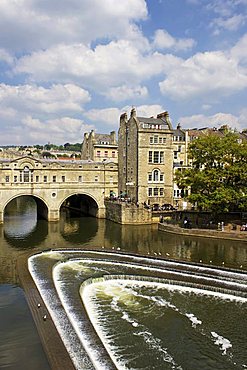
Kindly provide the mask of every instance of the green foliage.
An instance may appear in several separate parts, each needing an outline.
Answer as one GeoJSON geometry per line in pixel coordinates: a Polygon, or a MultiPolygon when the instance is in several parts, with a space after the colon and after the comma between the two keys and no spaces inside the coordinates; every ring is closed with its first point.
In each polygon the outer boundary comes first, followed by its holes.
{"type": "Polygon", "coordinates": [[[188,199],[192,203],[196,204],[199,209],[208,210],[212,211],[216,213],[237,210],[242,210],[247,208],[247,141],[239,142],[239,136],[232,133],[228,133],[224,136],[209,135],[194,140],[190,146],[189,151],[189,157],[192,161],[192,166],[176,174],[176,182],[181,189],[191,188],[191,193],[188,199]]]}

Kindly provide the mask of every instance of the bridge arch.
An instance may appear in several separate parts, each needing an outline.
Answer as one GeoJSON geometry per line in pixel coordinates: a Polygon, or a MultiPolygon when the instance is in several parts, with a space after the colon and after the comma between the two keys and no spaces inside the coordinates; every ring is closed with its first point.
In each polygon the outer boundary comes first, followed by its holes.
{"type": "Polygon", "coordinates": [[[37,209],[37,216],[38,218],[42,218],[48,220],[49,207],[48,206],[46,202],[42,197],[28,193],[21,193],[8,198],[8,199],[3,206],[3,218],[5,217],[6,209],[6,208],[12,201],[21,197],[29,197],[33,199],[36,203],[37,209]]]}
{"type": "Polygon", "coordinates": [[[59,207],[60,213],[62,208],[63,207],[72,210],[95,217],[97,217],[98,216],[99,206],[97,199],[91,194],[89,193],[77,191],[78,192],[73,192],[69,194],[60,202],[59,207]]]}

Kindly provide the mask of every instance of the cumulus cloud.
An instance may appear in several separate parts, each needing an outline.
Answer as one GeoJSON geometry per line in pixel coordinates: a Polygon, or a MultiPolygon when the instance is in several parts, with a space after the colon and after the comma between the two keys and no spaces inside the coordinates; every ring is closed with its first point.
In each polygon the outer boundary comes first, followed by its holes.
{"type": "Polygon", "coordinates": [[[156,52],[143,53],[130,42],[127,40],[118,40],[102,45],[97,45],[94,50],[84,44],[62,45],[57,45],[49,49],[21,57],[17,62],[14,72],[16,74],[24,73],[28,75],[31,80],[40,81],[61,81],[65,82],[73,80],[87,87],[96,88],[101,92],[105,92],[106,88],[123,85],[127,83],[133,84],[137,84],[141,81],[149,79],[173,68],[181,62],[178,57],[168,54],[166,55],[156,52]]]}
{"type": "Polygon", "coordinates": [[[226,30],[231,31],[235,31],[246,24],[247,16],[247,0],[215,0],[210,2],[206,5],[206,9],[213,12],[213,13],[217,14],[216,18],[215,18],[210,22],[209,27],[214,28],[214,34],[216,35],[220,34],[221,31],[226,30]]]}
{"type": "Polygon", "coordinates": [[[88,118],[90,120],[96,122],[102,122],[108,125],[115,125],[117,126],[119,121],[119,117],[121,113],[121,110],[117,108],[106,108],[102,109],[92,109],[84,113],[84,116],[88,118]]]}
{"type": "Polygon", "coordinates": [[[221,94],[221,96],[228,96],[247,87],[247,74],[245,69],[239,67],[239,60],[233,56],[238,55],[241,60],[242,54],[238,47],[229,52],[217,51],[212,52],[198,53],[184,61],[167,75],[166,79],[159,83],[161,92],[165,95],[169,94],[169,96],[175,100],[189,98],[202,95],[208,96],[211,94],[221,94]]]}
{"type": "Polygon", "coordinates": [[[83,124],[78,118],[72,117],[81,114],[84,110],[84,104],[91,100],[88,92],[77,86],[72,84],[60,85],[62,84],[53,85],[49,88],[33,85],[8,86],[10,85],[0,84],[0,109],[1,131],[1,144],[10,144],[14,142],[16,144],[37,142],[38,143],[52,141],[55,143],[60,143],[72,140],[76,141],[81,130],[92,127],[93,126],[83,124]]]}
{"type": "MultiPolygon", "coordinates": [[[[34,143],[43,143],[51,142],[55,144],[59,144],[67,142],[82,142],[83,133],[95,128],[93,125],[89,125],[84,123],[80,120],[69,117],[63,117],[54,119],[46,120],[42,120],[28,116],[24,116],[21,121],[21,125],[15,128],[15,136],[16,144],[23,144],[23,137],[25,137],[25,144],[34,143]]],[[[11,136],[11,130],[6,127],[4,138],[5,144],[11,143],[11,141],[8,141],[11,136]]]]}
{"type": "Polygon", "coordinates": [[[61,85],[62,84],[53,85],[49,88],[45,88],[41,86],[31,85],[10,86],[5,84],[0,84],[0,111],[10,107],[19,112],[28,112],[28,111],[48,113],[57,113],[63,111],[79,112],[83,111],[83,105],[90,101],[90,96],[87,91],[75,85],[71,84],[61,85]]]}
{"type": "Polygon", "coordinates": [[[155,48],[162,49],[172,49],[176,51],[184,51],[193,48],[196,44],[195,40],[194,40],[190,38],[181,38],[177,39],[170,35],[167,31],[162,29],[159,29],[155,32],[153,44],[155,48]]]}
{"type": "Polygon", "coordinates": [[[145,0],[82,0],[23,0],[19,1],[13,0],[1,0],[0,5],[0,47],[13,51],[22,51],[44,49],[58,43],[75,43],[80,42],[89,43],[99,38],[110,38],[121,37],[138,32],[138,28],[133,28],[133,23],[147,17],[147,8],[145,0]]]}
{"type": "Polygon", "coordinates": [[[238,117],[229,113],[220,113],[222,112],[209,116],[205,116],[207,115],[200,114],[189,116],[180,117],[179,120],[180,123],[183,128],[193,128],[212,127],[216,127],[217,129],[223,125],[227,125],[233,129],[236,129],[240,131],[245,127],[242,124],[243,117],[247,118],[247,112],[243,112],[242,115],[242,119],[241,116],[238,117]]]}
{"type": "Polygon", "coordinates": [[[14,59],[12,55],[8,52],[2,48],[0,48],[0,61],[4,62],[10,65],[12,65],[14,63],[14,59]]]}
{"type": "MultiPolygon", "coordinates": [[[[83,113],[85,114],[83,115],[92,121],[97,122],[102,122],[109,125],[114,125],[118,127],[120,115],[124,112],[125,112],[129,115],[132,108],[132,106],[125,106],[120,109],[118,108],[93,109],[88,111],[88,112],[83,113]]],[[[157,114],[164,111],[165,110],[162,106],[154,104],[155,105],[144,105],[136,106],[137,116],[149,117],[153,116],[157,116],[157,114]]]]}
{"type": "Polygon", "coordinates": [[[239,66],[243,66],[247,67],[247,32],[245,35],[244,34],[232,49],[231,49],[230,53],[231,57],[235,59],[239,64],[239,66]]]}
{"type": "Polygon", "coordinates": [[[133,86],[121,85],[123,86],[113,87],[106,91],[105,96],[112,100],[117,102],[131,99],[136,100],[134,99],[144,98],[148,96],[148,89],[144,86],[133,86]]]}
{"type": "Polygon", "coordinates": [[[231,31],[236,31],[238,28],[246,23],[246,19],[247,19],[246,15],[238,14],[236,14],[232,16],[227,18],[216,18],[210,23],[210,27],[215,27],[214,34],[218,34],[219,33],[221,29],[231,31]]]}

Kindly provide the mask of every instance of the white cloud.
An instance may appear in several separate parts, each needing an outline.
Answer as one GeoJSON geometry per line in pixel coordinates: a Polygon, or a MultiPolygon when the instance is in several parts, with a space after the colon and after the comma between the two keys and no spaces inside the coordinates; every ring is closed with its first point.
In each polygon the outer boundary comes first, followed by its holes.
{"type": "Polygon", "coordinates": [[[105,45],[97,45],[94,50],[82,44],[64,45],[58,45],[44,51],[35,52],[31,55],[27,55],[19,59],[14,70],[15,74],[26,73],[32,81],[73,81],[87,87],[96,88],[99,92],[104,93],[106,89],[127,84],[137,84],[141,81],[149,79],[163,72],[173,68],[180,63],[180,59],[170,54],[164,55],[157,52],[143,53],[130,42],[126,40],[113,41],[105,45]]]}
{"type": "Polygon", "coordinates": [[[133,86],[121,85],[123,86],[113,87],[106,91],[105,95],[113,101],[122,101],[132,99],[137,99],[144,98],[148,96],[148,89],[144,86],[133,86]]]}
{"type": "MultiPolygon", "coordinates": [[[[141,105],[136,107],[137,116],[142,117],[155,117],[160,113],[166,111],[162,106],[157,104],[152,104],[154,105],[141,105]]],[[[130,111],[132,107],[126,107],[129,108],[124,111],[130,111]]]]}
{"type": "MultiPolygon", "coordinates": [[[[216,127],[217,129],[223,125],[227,125],[233,129],[237,128],[236,129],[241,131],[244,127],[241,122],[240,117],[235,116],[229,113],[217,113],[215,114],[210,116],[206,116],[202,114],[181,117],[180,116],[179,121],[181,124],[182,128],[193,128],[212,127],[216,127]]],[[[245,112],[245,118],[247,118],[247,112],[245,112]]]]}
{"type": "Polygon", "coordinates": [[[8,52],[2,48],[0,48],[0,61],[2,61],[10,65],[13,64],[14,60],[14,59],[9,52],[8,52]]]}
{"type": "Polygon", "coordinates": [[[93,109],[88,111],[84,113],[84,116],[90,120],[96,122],[100,122],[104,123],[108,125],[115,125],[117,126],[119,121],[119,117],[121,113],[121,110],[117,108],[105,108],[103,109],[93,109]]]}
{"type": "Polygon", "coordinates": [[[75,116],[84,112],[84,104],[90,100],[90,96],[88,92],[75,85],[70,84],[62,85],[53,85],[49,88],[32,85],[8,86],[10,85],[0,84],[0,110],[1,132],[1,145],[14,144],[45,143],[49,141],[60,144],[69,141],[82,141],[77,137],[83,129],[87,130],[94,127],[91,125],[86,125],[75,116]]]}
{"type": "MultiPolygon", "coordinates": [[[[25,143],[31,142],[44,143],[51,142],[55,144],[59,144],[67,142],[82,142],[83,138],[83,133],[88,131],[94,128],[94,126],[85,124],[80,120],[68,117],[63,117],[54,119],[46,120],[35,119],[30,116],[27,116],[22,119],[22,125],[21,127],[23,135],[25,135],[25,143]]],[[[23,142],[23,138],[20,138],[21,142],[23,142]]],[[[17,135],[18,137],[18,130],[17,135]]]]}
{"type": "Polygon", "coordinates": [[[243,26],[246,22],[246,15],[238,14],[236,14],[232,16],[227,18],[215,18],[210,24],[211,27],[215,27],[216,28],[214,32],[216,34],[218,34],[219,33],[221,29],[231,31],[236,31],[239,27],[243,26]]]}
{"type": "Polygon", "coordinates": [[[28,85],[12,86],[4,84],[0,84],[0,112],[10,108],[15,110],[18,112],[27,112],[52,113],[65,112],[79,112],[83,111],[83,105],[89,101],[90,101],[90,96],[87,91],[75,85],[71,84],[61,85],[62,84],[53,85],[49,88],[33,85],[28,85]]]}
{"type": "MultiPolygon", "coordinates": [[[[127,113],[129,117],[132,106],[125,106],[121,108],[123,109],[114,108],[96,109],[89,110],[89,111],[84,113],[84,116],[91,120],[91,121],[98,122],[102,122],[106,124],[118,127],[120,115],[124,112],[128,112],[127,113]]],[[[153,104],[155,105],[144,105],[136,106],[135,109],[136,107],[137,116],[144,117],[149,117],[153,116],[156,117],[158,113],[165,111],[165,110],[162,106],[153,104]]]]}
{"type": "Polygon", "coordinates": [[[211,105],[209,104],[203,104],[202,107],[203,110],[209,110],[211,107],[211,105]]]}
{"type": "Polygon", "coordinates": [[[231,50],[230,52],[233,59],[234,58],[240,64],[238,65],[243,65],[247,66],[247,32],[236,44],[231,50]]]}
{"type": "Polygon", "coordinates": [[[172,49],[176,51],[184,51],[190,49],[194,47],[196,43],[194,39],[188,38],[181,38],[177,39],[170,35],[167,31],[162,29],[157,29],[154,36],[154,40],[153,44],[155,48],[162,49],[172,49]]]}
{"type": "Polygon", "coordinates": [[[58,43],[76,43],[80,42],[89,43],[95,39],[122,37],[128,34],[138,32],[138,28],[133,28],[133,23],[147,17],[147,8],[145,0],[82,0],[22,0],[18,1],[14,0],[0,0],[0,47],[13,51],[20,51],[44,49],[58,43]]]}
{"type": "MultiPolygon", "coordinates": [[[[170,72],[165,80],[159,83],[160,89],[164,95],[168,95],[175,100],[181,99],[186,99],[201,95],[207,96],[212,94],[224,96],[228,96],[247,87],[247,73],[243,68],[239,68],[239,61],[231,53],[219,51],[212,52],[198,53],[184,61],[170,72]]],[[[237,50],[235,50],[235,55],[237,54],[237,50]]]]}

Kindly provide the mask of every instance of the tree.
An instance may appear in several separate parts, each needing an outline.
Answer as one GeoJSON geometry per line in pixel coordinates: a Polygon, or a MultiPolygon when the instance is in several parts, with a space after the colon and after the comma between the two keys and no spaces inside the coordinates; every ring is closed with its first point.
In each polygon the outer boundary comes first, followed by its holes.
{"type": "Polygon", "coordinates": [[[181,189],[186,189],[190,188],[190,194],[187,199],[192,203],[197,205],[198,209],[203,210],[209,210],[216,213],[247,209],[247,139],[241,141],[239,135],[229,132],[222,136],[212,134],[204,137],[200,137],[192,142],[189,148],[189,157],[192,163],[191,167],[177,173],[176,176],[176,182],[181,189]]]}

